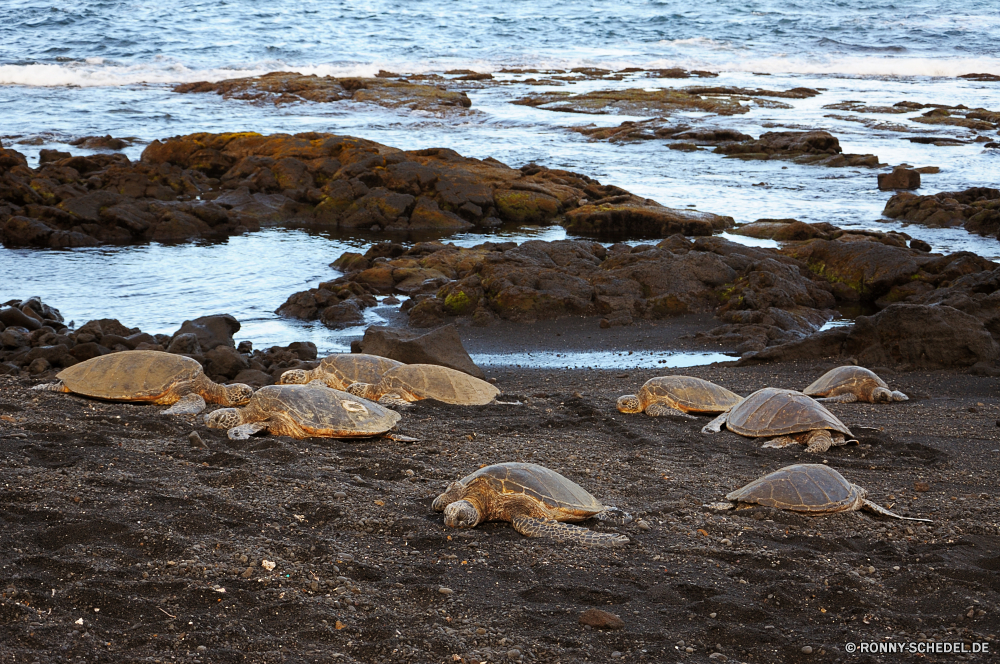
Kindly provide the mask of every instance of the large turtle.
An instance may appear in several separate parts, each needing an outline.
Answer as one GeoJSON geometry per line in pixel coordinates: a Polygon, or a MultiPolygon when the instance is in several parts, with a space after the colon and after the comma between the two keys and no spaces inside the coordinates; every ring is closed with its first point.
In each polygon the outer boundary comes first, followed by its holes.
{"type": "Polygon", "coordinates": [[[638,413],[643,412],[651,416],[679,416],[694,419],[687,413],[719,414],[728,410],[740,401],[742,397],[722,387],[708,381],[694,377],[678,375],[652,378],[643,385],[637,395],[624,395],[617,400],[617,409],[623,413],[638,413]]]}
{"type": "Polygon", "coordinates": [[[67,368],[57,374],[57,382],[36,386],[32,389],[72,393],[110,401],[147,402],[172,406],[164,414],[188,414],[201,412],[208,402],[231,406],[246,404],[253,394],[253,388],[243,384],[220,385],[209,379],[198,362],[186,356],[151,350],[131,350],[95,357],[67,368]]]}
{"type": "Polygon", "coordinates": [[[484,467],[451,485],[431,503],[434,510],[444,512],[445,526],[456,528],[471,528],[480,523],[491,521],[509,521],[518,532],[529,537],[547,536],[560,540],[569,540],[592,545],[605,545],[627,543],[629,538],[621,535],[594,532],[588,529],[563,523],[567,521],[581,521],[591,517],[606,518],[613,512],[624,516],[619,519],[625,520],[630,518],[615,508],[607,508],[580,486],[552,470],[535,464],[511,462],[484,467]]]}
{"type": "Polygon", "coordinates": [[[727,412],[716,418],[702,429],[702,433],[718,433],[723,426],[740,435],[758,438],[770,438],[762,447],[778,448],[800,443],[806,445],[806,452],[823,452],[834,446],[856,441],[844,438],[853,435],[847,427],[823,406],[801,392],[774,388],[764,388],[751,394],[727,412]]]}
{"type": "Polygon", "coordinates": [[[229,439],[244,439],[264,429],[273,434],[301,439],[311,437],[351,438],[376,436],[388,432],[400,419],[399,414],[380,405],[322,385],[271,385],[260,388],[244,408],[225,408],[217,410],[205,417],[207,427],[228,429],[229,439]]]}
{"type": "Polygon", "coordinates": [[[306,384],[314,380],[320,380],[329,387],[340,390],[346,390],[352,383],[377,383],[386,372],[404,364],[397,361],[375,355],[361,354],[339,354],[325,357],[315,369],[310,370],[294,369],[285,372],[280,376],[279,384],[306,384]]]}
{"type": "Polygon", "coordinates": [[[422,364],[409,364],[388,370],[376,384],[358,382],[348,386],[347,391],[355,395],[389,405],[406,405],[406,403],[429,398],[446,403],[460,405],[483,405],[492,402],[501,392],[491,384],[462,372],[438,365],[422,364]]]}
{"type": "Polygon", "coordinates": [[[890,390],[885,382],[873,372],[860,366],[842,366],[829,371],[804,389],[803,393],[823,402],[851,403],[858,401],[873,403],[889,403],[895,401],[905,401],[909,399],[903,392],[890,390]]]}
{"type": "Polygon", "coordinates": [[[715,503],[708,506],[717,509],[747,508],[754,504],[813,514],[824,514],[865,509],[899,519],[927,522],[931,520],[900,516],[868,500],[866,490],[848,481],[836,470],[824,464],[796,464],[782,468],[752,482],[741,488],[728,494],[725,498],[728,503],[715,503]]]}

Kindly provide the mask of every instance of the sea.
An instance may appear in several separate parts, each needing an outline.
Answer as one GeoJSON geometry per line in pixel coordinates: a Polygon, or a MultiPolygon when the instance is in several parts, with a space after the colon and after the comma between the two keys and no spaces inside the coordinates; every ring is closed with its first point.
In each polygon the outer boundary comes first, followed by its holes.
{"type": "MultiPolygon", "coordinates": [[[[744,115],[714,118],[711,124],[753,134],[785,129],[825,129],[837,135],[846,153],[876,154],[884,164],[940,167],[940,173],[923,175],[923,194],[999,185],[1000,150],[985,148],[967,129],[913,124],[918,113],[860,115],[822,108],[846,100],[887,107],[902,100],[1000,110],[1000,83],[958,78],[967,73],[1000,73],[1000,11],[987,0],[928,1],[844,0],[822,3],[767,0],[549,1],[233,0],[4,0],[0,5],[0,142],[21,152],[35,165],[41,148],[89,153],[68,143],[77,137],[108,134],[136,139],[124,152],[136,160],[150,140],[201,131],[330,132],[359,136],[404,149],[446,147],[475,158],[493,157],[515,167],[531,162],[580,172],[668,205],[730,215],[742,224],[761,218],[792,218],[853,228],[902,231],[927,241],[938,252],[968,251],[1000,260],[1000,242],[963,231],[906,226],[880,216],[889,194],[876,188],[876,170],[733,160],[705,151],[690,153],[671,150],[660,140],[621,144],[592,141],[566,128],[586,124],[613,126],[642,117],[554,112],[510,103],[517,98],[542,91],[710,85],[779,89],[808,86],[822,93],[809,99],[781,99],[793,108],[754,108],[744,115]],[[346,102],[275,105],[172,92],[176,84],[288,71],[335,76],[374,76],[380,69],[409,75],[461,69],[493,73],[498,81],[521,79],[503,69],[571,70],[576,67],[708,70],[719,74],[713,79],[659,79],[636,75],[620,80],[581,80],[558,88],[517,83],[470,89],[471,113],[439,114],[346,102]],[[946,147],[908,142],[911,135],[957,138],[963,143],[946,147]]],[[[329,264],[345,251],[364,251],[374,238],[291,228],[272,228],[222,241],[60,250],[0,249],[0,301],[37,295],[77,323],[110,316],[149,332],[173,333],[186,318],[232,313],[244,325],[238,335],[260,347],[310,339],[323,351],[342,351],[363,328],[334,331],[317,324],[279,318],[273,311],[291,294],[339,276],[329,264]]],[[[573,237],[557,226],[508,228],[492,234],[466,233],[444,239],[466,246],[497,238],[516,241],[573,237]]],[[[387,307],[369,309],[367,324],[384,321],[387,307]]]]}

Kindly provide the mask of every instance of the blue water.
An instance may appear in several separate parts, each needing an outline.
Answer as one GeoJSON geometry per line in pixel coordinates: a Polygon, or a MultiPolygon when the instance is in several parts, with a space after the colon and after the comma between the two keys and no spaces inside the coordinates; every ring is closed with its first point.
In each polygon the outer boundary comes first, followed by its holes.
{"type": "MultiPolygon", "coordinates": [[[[69,2],[10,0],[0,3],[0,141],[35,159],[43,147],[87,153],[66,143],[79,136],[109,134],[137,139],[125,153],[135,159],[152,139],[198,131],[331,132],[357,135],[406,149],[442,146],[479,158],[492,156],[516,167],[529,161],[578,171],[670,205],[732,215],[738,222],[789,217],[855,227],[902,230],[930,242],[937,251],[967,250],[1000,259],[1000,242],[958,231],[905,227],[879,217],[888,195],[876,188],[874,170],[830,169],[775,162],[739,162],[705,152],[680,153],[657,141],[621,145],[589,141],[564,127],[586,124],[615,125],[631,117],[564,114],[511,104],[511,100],[547,89],[582,91],[614,87],[678,87],[701,83],[782,89],[803,86],[822,90],[816,98],[787,101],[793,109],[752,108],[748,114],[725,118],[689,116],[692,121],[754,134],[781,128],[824,128],[838,135],[846,153],[876,153],[884,163],[941,167],[940,174],[924,176],[924,193],[996,185],[1000,156],[976,143],[953,147],[912,144],[891,128],[870,128],[822,106],[851,99],[884,106],[903,100],[1000,109],[1000,84],[957,79],[962,73],[1000,72],[1000,11],[984,0],[890,2],[849,0],[830,3],[725,1],[721,2],[503,2],[258,0],[114,0],[69,2]],[[372,75],[381,69],[404,73],[469,69],[494,73],[500,81],[517,81],[504,68],[566,69],[579,66],[706,69],[720,73],[716,79],[650,79],[641,74],[618,81],[580,81],[557,89],[515,83],[470,89],[472,111],[455,115],[385,109],[354,103],[271,105],[225,100],[215,95],[180,95],[170,91],[175,84],[288,70],[325,75],[372,75]]],[[[342,251],[363,249],[370,239],[273,229],[220,243],[52,251],[0,250],[0,298],[40,295],[77,322],[110,315],[152,331],[172,331],[186,318],[225,311],[245,322],[242,336],[262,345],[309,338],[326,348],[342,348],[344,336],[317,326],[279,319],[271,313],[289,294],[337,276],[328,266],[342,251]]],[[[913,124],[911,114],[862,117],[908,126],[917,134],[973,138],[965,129],[913,124]]],[[[556,228],[510,231],[511,239],[566,237],[556,228]]],[[[475,234],[455,238],[464,245],[487,239],[475,234]]]]}

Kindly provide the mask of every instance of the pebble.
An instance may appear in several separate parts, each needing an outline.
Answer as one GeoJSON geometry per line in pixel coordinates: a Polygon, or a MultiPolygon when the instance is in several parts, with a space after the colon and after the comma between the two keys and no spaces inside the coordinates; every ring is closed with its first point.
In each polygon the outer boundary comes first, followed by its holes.
{"type": "Polygon", "coordinates": [[[476,629],[476,634],[480,636],[485,635],[488,631],[484,628],[481,627],[476,629]]]}
{"type": "Polygon", "coordinates": [[[334,497],[339,500],[341,500],[346,499],[347,495],[344,491],[339,491],[334,493],[334,497]]]}
{"type": "Polygon", "coordinates": [[[728,546],[732,544],[732,542],[730,539],[726,538],[725,538],[721,540],[721,544],[728,546]]]}
{"type": "Polygon", "coordinates": [[[717,613],[715,612],[713,612],[709,614],[709,617],[714,619],[715,618],[717,617],[717,613]]]}
{"type": "Polygon", "coordinates": [[[200,645],[195,649],[199,652],[205,652],[207,651],[207,647],[203,645],[200,645]]]}
{"type": "Polygon", "coordinates": [[[812,654],[813,650],[813,648],[812,647],[807,645],[801,648],[801,652],[805,654],[812,654]]]}
{"type": "Polygon", "coordinates": [[[515,648],[515,649],[508,650],[506,654],[509,659],[513,660],[517,660],[521,658],[521,651],[515,648]]]}
{"type": "Polygon", "coordinates": [[[613,659],[617,659],[622,657],[623,653],[619,651],[614,651],[610,654],[613,659]]]}
{"type": "Polygon", "coordinates": [[[591,608],[580,615],[578,622],[583,625],[599,629],[604,629],[615,630],[623,628],[625,624],[620,617],[602,610],[591,608]]]}
{"type": "Polygon", "coordinates": [[[271,571],[276,567],[276,563],[272,561],[266,560],[261,561],[261,566],[269,571],[271,571]]]}
{"type": "Polygon", "coordinates": [[[685,652],[689,653],[693,653],[695,649],[689,646],[685,648],[685,652]]]}
{"type": "Polygon", "coordinates": [[[204,441],[198,433],[197,431],[192,431],[188,436],[188,440],[191,447],[199,448],[208,449],[208,445],[204,441]]]}
{"type": "Polygon", "coordinates": [[[726,661],[727,657],[721,653],[716,652],[709,655],[709,659],[720,661],[726,661]]]}
{"type": "Polygon", "coordinates": [[[635,523],[637,527],[644,531],[648,531],[652,528],[649,523],[643,520],[639,520],[635,523]]]}
{"type": "Polygon", "coordinates": [[[438,591],[440,594],[447,595],[451,595],[455,593],[452,589],[445,587],[439,587],[438,591]]]}

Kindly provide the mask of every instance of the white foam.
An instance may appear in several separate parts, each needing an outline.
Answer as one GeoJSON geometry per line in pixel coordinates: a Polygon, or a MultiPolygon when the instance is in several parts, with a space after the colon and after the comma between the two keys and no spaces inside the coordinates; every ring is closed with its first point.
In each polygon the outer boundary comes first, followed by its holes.
{"type": "Polygon", "coordinates": [[[1000,57],[951,58],[866,56],[818,58],[782,55],[755,57],[741,49],[739,57],[729,53],[737,49],[726,43],[706,38],[697,37],[660,43],[668,50],[677,50],[679,57],[635,58],[540,58],[534,61],[517,63],[476,60],[463,61],[336,63],[294,65],[279,60],[245,63],[228,67],[193,69],[176,60],[160,57],[150,62],[128,65],[110,62],[98,57],[58,64],[0,65],[0,84],[45,87],[106,87],[151,84],[165,85],[253,76],[275,71],[290,71],[308,75],[344,77],[348,76],[371,77],[383,69],[404,74],[415,74],[461,69],[492,73],[504,68],[569,69],[576,67],[594,67],[615,70],[631,67],[650,69],[678,67],[721,71],[886,77],[950,77],[979,72],[1000,73],[1000,57]]]}

